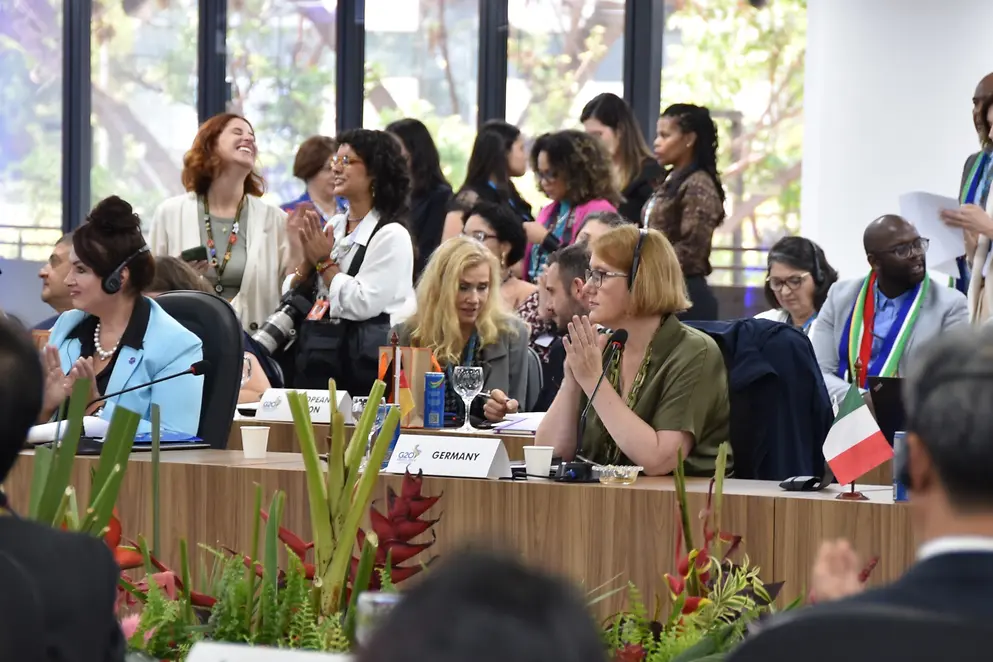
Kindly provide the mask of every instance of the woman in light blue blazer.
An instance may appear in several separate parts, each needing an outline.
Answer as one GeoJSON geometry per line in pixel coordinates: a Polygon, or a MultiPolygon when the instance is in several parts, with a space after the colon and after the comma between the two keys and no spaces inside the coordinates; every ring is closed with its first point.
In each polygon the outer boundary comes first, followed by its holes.
{"type": "MultiPolygon", "coordinates": [[[[87,378],[91,383],[91,400],[186,370],[203,358],[201,341],[153,301],[141,294],[154,278],[155,263],[141,234],[140,220],[128,203],[115,196],[100,201],[74,235],[70,256],[71,268],[66,280],[75,310],[64,312],[53,327],[44,356],[46,374],[45,397],[41,420],[49,420],[69,395],[76,379],[87,378]]],[[[197,435],[202,399],[202,377],[186,375],[145,388],[141,388],[90,406],[85,413],[109,419],[116,405],[138,413],[142,418],[138,433],[150,432],[151,404],[161,406],[161,430],[187,436],[197,435]]]]}

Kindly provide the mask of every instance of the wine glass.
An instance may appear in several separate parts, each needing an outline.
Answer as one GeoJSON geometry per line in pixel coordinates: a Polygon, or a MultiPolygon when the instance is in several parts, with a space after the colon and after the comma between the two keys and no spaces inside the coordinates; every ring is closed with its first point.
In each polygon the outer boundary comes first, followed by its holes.
{"type": "Polygon", "coordinates": [[[463,401],[465,408],[465,420],[459,431],[464,432],[476,432],[470,422],[470,405],[477,395],[482,391],[483,383],[483,371],[481,367],[459,366],[454,368],[453,375],[453,388],[463,401]]]}
{"type": "Polygon", "coordinates": [[[252,375],[252,366],[250,358],[247,352],[243,357],[243,367],[241,381],[241,388],[244,388],[251,379],[252,375]]]}

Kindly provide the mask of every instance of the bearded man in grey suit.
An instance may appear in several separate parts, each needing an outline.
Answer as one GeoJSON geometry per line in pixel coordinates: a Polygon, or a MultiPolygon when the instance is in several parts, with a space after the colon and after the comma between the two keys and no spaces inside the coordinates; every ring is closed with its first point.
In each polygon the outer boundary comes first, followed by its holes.
{"type": "Polygon", "coordinates": [[[887,215],[874,220],[864,231],[863,244],[871,270],[864,278],[837,282],[833,285],[814,325],[811,340],[827,389],[833,398],[841,399],[858,373],[860,387],[864,389],[867,376],[900,376],[917,353],[947,329],[970,324],[966,297],[961,292],[932,281],[927,273],[925,256],[929,241],[919,236],[916,228],[899,216],[887,215]]]}

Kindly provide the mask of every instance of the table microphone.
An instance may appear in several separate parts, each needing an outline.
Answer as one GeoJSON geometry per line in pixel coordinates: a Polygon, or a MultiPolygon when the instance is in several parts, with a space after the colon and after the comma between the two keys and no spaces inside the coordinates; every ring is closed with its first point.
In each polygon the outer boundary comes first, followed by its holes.
{"type": "Polygon", "coordinates": [[[619,329],[612,334],[608,343],[609,351],[600,376],[579,418],[577,430],[576,450],[574,456],[575,460],[561,463],[556,474],[556,480],[563,482],[597,482],[592,473],[592,463],[581,456],[582,443],[587,417],[596,395],[617,352],[621,350],[628,339],[628,332],[624,329],[619,329]]]}
{"type": "Polygon", "coordinates": [[[87,409],[94,404],[126,393],[151,386],[166,381],[189,374],[196,376],[201,376],[209,372],[211,365],[209,361],[205,360],[200,360],[191,365],[189,368],[181,372],[121,390],[117,392],[103,395],[89,402],[86,407],[87,409]]]}

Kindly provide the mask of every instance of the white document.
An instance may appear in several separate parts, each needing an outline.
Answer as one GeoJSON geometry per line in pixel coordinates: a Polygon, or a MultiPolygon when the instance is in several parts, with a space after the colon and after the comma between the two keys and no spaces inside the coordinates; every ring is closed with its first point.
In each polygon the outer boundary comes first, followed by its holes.
{"type": "Polygon", "coordinates": [[[536,432],[539,425],[546,412],[523,412],[516,414],[510,414],[506,416],[504,420],[494,425],[492,430],[497,433],[528,433],[532,434],[536,432]]]}
{"type": "Polygon", "coordinates": [[[930,246],[927,255],[928,267],[941,272],[958,273],[955,259],[965,254],[963,229],[947,226],[940,218],[941,211],[960,208],[960,204],[957,199],[924,192],[911,192],[899,196],[899,210],[902,217],[915,226],[921,236],[930,240],[930,246]]]}
{"type": "Polygon", "coordinates": [[[199,642],[192,647],[187,658],[187,662],[347,662],[355,658],[348,655],[272,648],[259,646],[210,642],[199,642]]]}
{"type": "MultiPolygon", "coordinates": [[[[66,420],[59,423],[54,422],[33,426],[29,432],[27,442],[31,444],[40,444],[54,441],[62,438],[68,426],[66,420]]],[[[110,422],[97,417],[85,416],[83,420],[83,436],[102,439],[106,434],[110,422]]]]}
{"type": "Polygon", "coordinates": [[[415,474],[421,471],[428,476],[440,476],[474,478],[511,478],[510,460],[503,442],[496,437],[439,436],[416,434],[400,434],[385,473],[402,474],[408,471],[415,474]]]}
{"type": "MultiPolygon", "coordinates": [[[[271,388],[266,390],[257,408],[255,418],[259,420],[287,422],[293,422],[292,413],[289,404],[288,394],[294,389],[279,389],[271,388]]],[[[331,412],[329,390],[302,390],[297,391],[306,394],[312,423],[329,424],[331,412]]],[[[337,407],[344,415],[345,424],[354,424],[352,413],[352,401],[347,391],[338,389],[337,394],[338,401],[337,407]]]]}

